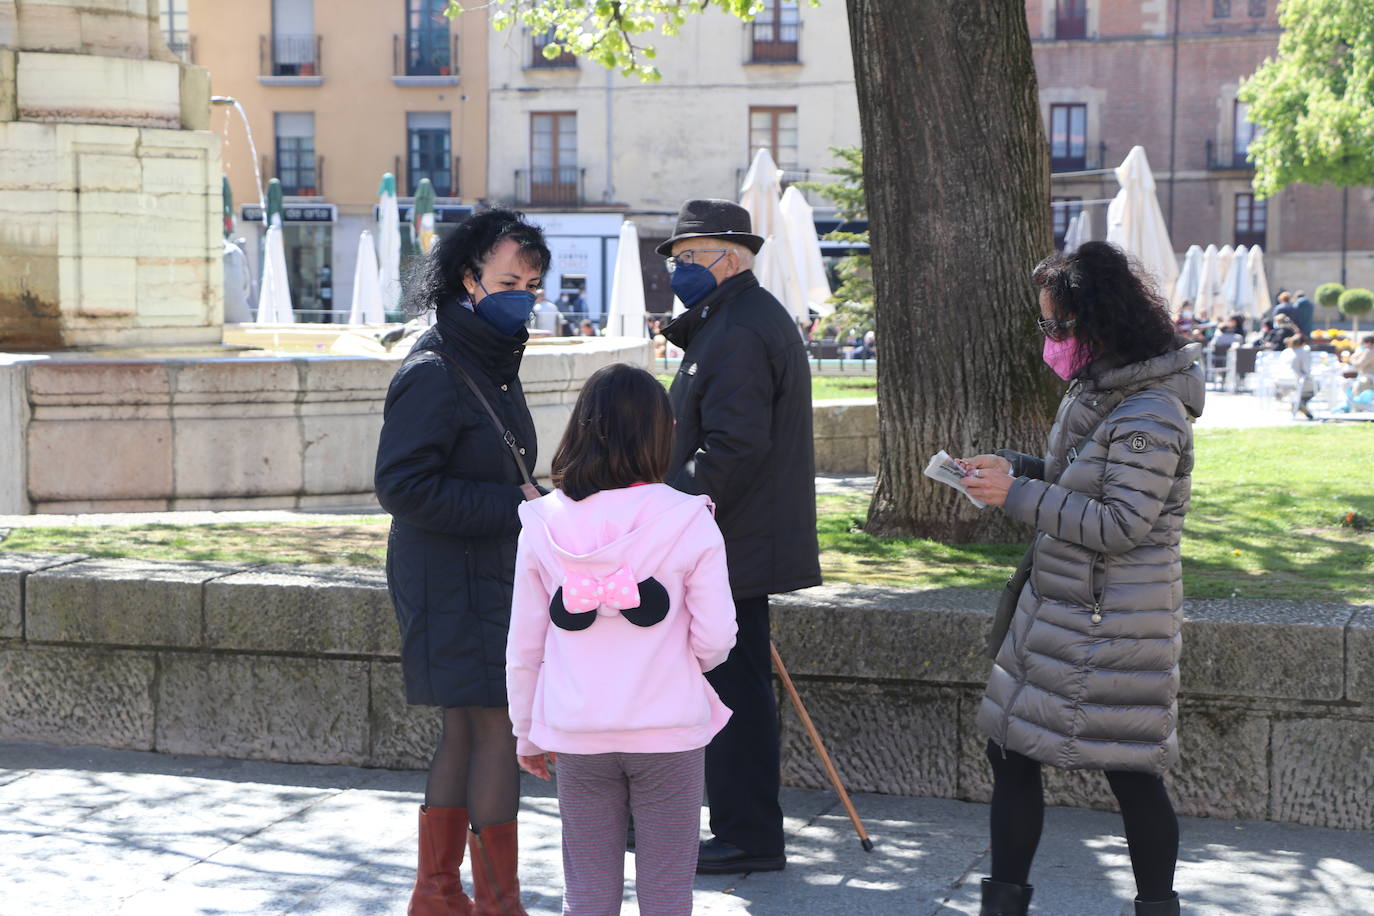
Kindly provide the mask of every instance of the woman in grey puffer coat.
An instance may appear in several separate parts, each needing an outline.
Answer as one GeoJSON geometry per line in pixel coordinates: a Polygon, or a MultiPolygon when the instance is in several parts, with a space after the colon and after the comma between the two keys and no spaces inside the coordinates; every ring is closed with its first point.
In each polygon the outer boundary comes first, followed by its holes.
{"type": "Polygon", "coordinates": [[[995,662],[977,720],[986,735],[994,776],[992,808],[992,877],[984,880],[982,916],[1026,914],[1032,890],[1027,882],[1043,819],[1041,766],[1103,770],[1121,806],[1137,886],[1136,913],[1161,916],[1180,912],[1173,886],[1179,827],[1161,777],[1178,756],[1176,729],[1182,593],[1179,542],[1189,501],[1193,451],[1191,421],[1201,413],[1204,389],[1198,346],[1176,338],[1166,304],[1141,281],[1120,249],[1104,243],[1088,243],[1067,256],[1053,256],[1036,268],[1047,363],[1071,383],[1061,403],[1043,459],[1006,450],[967,459],[969,493],[1036,528],[1032,570],[995,662]]]}

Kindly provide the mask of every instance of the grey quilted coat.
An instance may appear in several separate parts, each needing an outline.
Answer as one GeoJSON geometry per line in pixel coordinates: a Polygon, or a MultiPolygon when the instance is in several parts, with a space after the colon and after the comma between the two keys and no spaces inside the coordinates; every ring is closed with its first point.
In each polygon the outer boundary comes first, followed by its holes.
{"type": "Polygon", "coordinates": [[[1073,381],[1061,402],[1044,459],[1006,451],[1016,475],[1004,508],[1012,517],[1036,527],[1032,573],[1020,596],[1009,631],[997,656],[976,721],[995,743],[1045,764],[1068,769],[1132,770],[1162,774],[1178,757],[1176,730],[1182,593],[1179,541],[1189,503],[1193,450],[1191,418],[1200,415],[1205,392],[1196,343],[1139,363],[1110,368],[1095,364],[1073,381]]]}

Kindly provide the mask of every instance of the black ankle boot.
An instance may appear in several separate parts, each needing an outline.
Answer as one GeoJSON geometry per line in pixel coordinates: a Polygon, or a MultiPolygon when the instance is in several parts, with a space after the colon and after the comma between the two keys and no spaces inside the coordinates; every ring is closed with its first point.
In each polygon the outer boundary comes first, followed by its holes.
{"type": "Polygon", "coordinates": [[[982,881],[982,902],[979,916],[1027,916],[1033,890],[1033,886],[998,882],[985,878],[982,881]]]}
{"type": "Polygon", "coordinates": [[[1143,901],[1138,895],[1134,901],[1135,912],[1136,916],[1180,916],[1180,905],[1177,893],[1173,893],[1170,898],[1160,901],[1143,901]]]}

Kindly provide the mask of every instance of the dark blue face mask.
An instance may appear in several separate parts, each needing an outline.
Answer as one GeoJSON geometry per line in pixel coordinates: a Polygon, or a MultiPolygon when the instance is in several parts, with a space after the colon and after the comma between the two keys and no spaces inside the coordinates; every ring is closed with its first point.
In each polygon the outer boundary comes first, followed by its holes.
{"type": "MultiPolygon", "coordinates": [[[[707,266],[690,263],[678,263],[670,277],[670,286],[677,297],[690,309],[717,287],[717,281],[707,266]]],[[[711,266],[723,259],[727,255],[719,254],[711,266]]]]}
{"type": "Polygon", "coordinates": [[[535,293],[525,290],[500,290],[495,293],[488,292],[479,280],[479,286],[486,296],[474,303],[474,312],[503,335],[513,337],[524,327],[530,316],[536,300],[535,293]]]}

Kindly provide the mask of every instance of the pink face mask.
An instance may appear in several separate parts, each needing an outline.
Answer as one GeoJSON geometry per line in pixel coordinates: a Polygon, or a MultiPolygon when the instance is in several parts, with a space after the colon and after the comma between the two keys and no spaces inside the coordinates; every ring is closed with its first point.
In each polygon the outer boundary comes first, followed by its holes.
{"type": "Polygon", "coordinates": [[[1044,342],[1043,351],[1043,360],[1065,381],[1072,378],[1090,361],[1086,352],[1074,337],[1067,337],[1061,340],[1053,340],[1047,337],[1044,342]]]}

